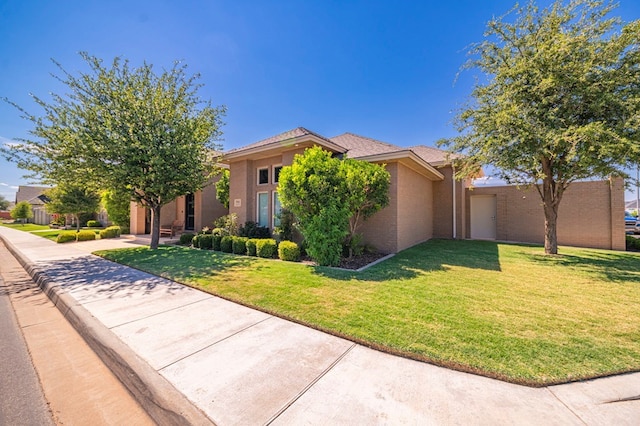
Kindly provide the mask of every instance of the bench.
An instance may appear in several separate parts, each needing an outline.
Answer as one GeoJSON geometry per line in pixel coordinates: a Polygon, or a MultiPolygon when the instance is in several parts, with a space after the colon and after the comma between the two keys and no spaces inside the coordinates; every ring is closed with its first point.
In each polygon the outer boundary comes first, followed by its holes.
{"type": "Polygon", "coordinates": [[[184,224],[184,221],[175,220],[169,225],[161,225],[160,228],[160,237],[167,236],[171,237],[172,239],[176,234],[177,232],[181,232],[183,228],[184,224]]]}

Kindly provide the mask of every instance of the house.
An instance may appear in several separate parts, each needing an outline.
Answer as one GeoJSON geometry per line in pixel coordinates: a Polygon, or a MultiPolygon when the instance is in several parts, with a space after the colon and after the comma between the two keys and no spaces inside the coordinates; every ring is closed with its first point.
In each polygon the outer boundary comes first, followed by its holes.
{"type": "MultiPolygon", "coordinates": [[[[205,227],[212,227],[214,221],[220,217],[228,214],[228,210],[217,200],[215,184],[220,177],[215,177],[209,181],[203,189],[192,194],[187,194],[176,199],[163,206],[160,213],[161,225],[170,225],[174,222],[178,222],[183,224],[183,230],[188,231],[198,231],[205,227]]],[[[149,234],[151,231],[151,214],[150,210],[131,201],[130,216],[130,230],[131,234],[149,234]]]]}
{"type": "Polygon", "coordinates": [[[52,216],[46,212],[45,205],[49,200],[45,194],[44,194],[46,190],[50,189],[49,187],[31,186],[19,186],[16,194],[15,203],[16,204],[23,201],[27,201],[32,206],[33,218],[28,220],[30,222],[41,225],[47,225],[52,221],[52,216]]]}
{"type": "Polygon", "coordinates": [[[278,195],[278,178],[281,167],[291,165],[295,155],[303,153],[306,148],[316,145],[337,155],[385,165],[391,176],[389,205],[366,221],[360,229],[365,242],[386,253],[394,253],[431,238],[458,238],[465,235],[464,208],[464,195],[465,183],[452,180],[453,168],[446,151],[424,146],[405,148],[350,133],[328,138],[301,127],[294,129],[244,147],[227,152],[222,159],[230,169],[230,203],[229,212],[237,214],[239,222],[254,221],[263,226],[274,227],[281,207],[278,195]]]}
{"type": "MultiPolygon", "coordinates": [[[[474,188],[470,181],[458,181],[453,178],[455,172],[449,152],[422,145],[406,148],[348,132],[334,137],[326,137],[302,127],[294,129],[225,153],[222,160],[230,170],[229,213],[236,213],[239,225],[251,220],[272,229],[278,225],[278,214],[281,209],[278,193],[279,174],[282,167],[292,164],[295,155],[312,146],[319,146],[341,158],[347,157],[384,165],[391,175],[389,205],[369,218],[360,228],[364,242],[385,253],[395,253],[432,238],[467,238],[540,243],[544,242],[544,214],[536,188],[521,188],[509,185],[474,188]]],[[[576,182],[565,192],[558,219],[558,244],[621,250],[625,249],[624,226],[624,185],[620,178],[602,181],[576,182]]],[[[197,193],[181,197],[163,208],[160,219],[164,223],[185,219],[186,229],[198,230],[227,212],[215,198],[215,188],[211,185],[197,193]]],[[[140,207],[132,205],[132,233],[149,233],[149,215],[140,207]]]]}

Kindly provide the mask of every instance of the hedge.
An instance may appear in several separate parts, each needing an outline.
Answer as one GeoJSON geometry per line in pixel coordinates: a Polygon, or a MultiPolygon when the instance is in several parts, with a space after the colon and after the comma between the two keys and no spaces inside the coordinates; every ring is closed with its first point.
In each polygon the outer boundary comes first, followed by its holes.
{"type": "Polygon", "coordinates": [[[64,243],[74,241],[76,241],[76,232],[74,231],[69,231],[67,232],[60,232],[56,238],[56,243],[64,243]]]}
{"type": "Polygon", "coordinates": [[[101,230],[99,234],[101,239],[108,238],[116,238],[120,236],[121,234],[121,230],[119,226],[111,226],[101,230]]]}
{"type": "Polygon", "coordinates": [[[223,236],[221,240],[221,251],[227,253],[232,253],[233,249],[233,238],[230,236],[223,236]]]}
{"type": "Polygon", "coordinates": [[[209,234],[201,234],[199,237],[199,248],[208,250],[212,249],[213,245],[213,235],[209,234]]]}
{"type": "Polygon", "coordinates": [[[196,234],[190,233],[183,233],[180,237],[180,245],[190,245],[195,235],[196,234]]]}
{"type": "Polygon", "coordinates": [[[295,262],[299,260],[300,256],[300,249],[298,245],[294,242],[288,241],[281,241],[278,247],[278,256],[281,260],[286,261],[291,261],[295,262]]]}
{"type": "Polygon", "coordinates": [[[95,240],[96,238],[96,234],[94,231],[86,230],[82,230],[76,233],[76,240],[79,241],[86,241],[95,240]]]}
{"type": "Polygon", "coordinates": [[[89,227],[102,227],[102,225],[99,221],[95,220],[88,220],[86,226],[89,227]]]}
{"type": "Polygon", "coordinates": [[[217,251],[221,251],[221,244],[222,236],[214,233],[213,236],[213,250],[217,251]]]}
{"type": "Polygon", "coordinates": [[[253,239],[248,239],[246,245],[247,252],[246,252],[248,256],[255,256],[257,255],[256,248],[256,244],[258,240],[259,239],[255,239],[251,238],[253,239]]]}
{"type": "Polygon", "coordinates": [[[258,239],[256,242],[256,253],[258,257],[265,258],[273,258],[277,247],[275,239],[258,239]]]}
{"type": "Polygon", "coordinates": [[[234,236],[232,240],[232,249],[233,253],[237,254],[246,255],[247,250],[246,247],[246,243],[248,239],[249,238],[245,237],[234,236]]]}

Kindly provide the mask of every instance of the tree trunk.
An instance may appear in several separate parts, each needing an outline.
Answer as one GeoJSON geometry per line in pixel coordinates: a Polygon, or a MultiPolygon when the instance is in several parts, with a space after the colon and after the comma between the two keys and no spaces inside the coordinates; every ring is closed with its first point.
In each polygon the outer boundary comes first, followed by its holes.
{"type": "Polygon", "coordinates": [[[557,254],[558,250],[557,237],[557,204],[548,208],[546,204],[544,205],[545,221],[545,239],[544,244],[545,254],[557,254]]]}
{"type": "Polygon", "coordinates": [[[159,243],[160,227],[160,216],[161,206],[153,206],[151,209],[152,220],[151,233],[151,238],[150,249],[154,250],[158,248],[159,243]]]}
{"type": "Polygon", "coordinates": [[[76,225],[76,232],[79,232],[80,230],[79,215],[77,214],[73,214],[74,219],[75,217],[76,225]]]}

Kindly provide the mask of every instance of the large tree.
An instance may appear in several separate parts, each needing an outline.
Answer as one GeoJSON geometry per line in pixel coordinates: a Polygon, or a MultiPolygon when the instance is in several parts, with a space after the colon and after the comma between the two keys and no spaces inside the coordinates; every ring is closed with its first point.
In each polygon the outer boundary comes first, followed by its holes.
{"type": "Polygon", "coordinates": [[[11,217],[16,220],[21,220],[23,226],[27,219],[33,218],[33,212],[31,204],[26,201],[22,201],[17,203],[14,207],[10,212],[11,217]]]}
{"type": "Polygon", "coordinates": [[[4,196],[0,194],[0,211],[3,211],[7,210],[10,204],[10,203],[4,196]]]}
{"type": "Polygon", "coordinates": [[[478,78],[472,93],[472,101],[459,112],[456,122],[461,135],[444,142],[452,151],[467,154],[458,167],[457,178],[473,176],[481,165],[490,164],[496,168],[502,178],[512,183],[535,186],[540,194],[545,217],[545,254],[557,254],[556,224],[559,205],[565,191],[573,181],[592,177],[627,176],[625,170],[640,160],[639,128],[640,120],[640,51],[640,20],[625,25],[617,18],[608,16],[614,7],[613,3],[594,0],[575,0],[568,3],[558,0],[547,8],[541,9],[532,1],[488,23],[484,41],[472,47],[467,67],[480,70],[485,76],[478,78]]]}
{"type": "Polygon", "coordinates": [[[76,230],[80,231],[80,214],[85,213],[94,213],[98,211],[100,203],[100,197],[98,193],[90,189],[76,185],[59,185],[46,191],[45,194],[49,199],[45,206],[47,212],[56,214],[71,215],[75,218],[76,226],[76,230]]]}
{"type": "Polygon", "coordinates": [[[58,78],[70,91],[64,95],[53,95],[50,102],[34,96],[34,101],[45,111],[42,116],[31,115],[16,105],[33,124],[31,135],[36,137],[11,146],[5,153],[22,168],[31,171],[41,182],[60,184],[71,183],[94,184],[100,188],[126,192],[135,201],[150,209],[152,213],[151,249],[158,247],[161,207],[179,196],[200,190],[208,180],[214,168],[213,150],[217,147],[214,142],[221,134],[221,117],[225,111],[225,107],[212,107],[210,101],[203,101],[198,95],[198,75],[187,76],[185,66],[176,62],[172,68],[157,74],[151,65],[146,63],[136,68],[131,67],[128,61],[117,58],[108,66],[96,57],[81,53],[90,71],[72,75],[56,62],[63,75],[58,78]]]}

